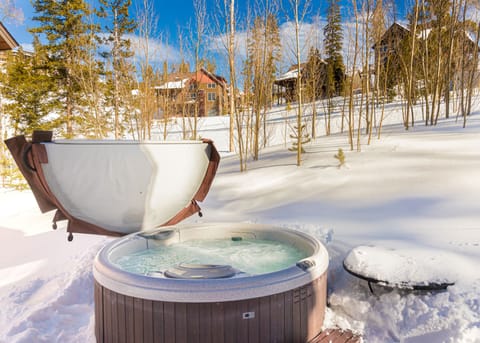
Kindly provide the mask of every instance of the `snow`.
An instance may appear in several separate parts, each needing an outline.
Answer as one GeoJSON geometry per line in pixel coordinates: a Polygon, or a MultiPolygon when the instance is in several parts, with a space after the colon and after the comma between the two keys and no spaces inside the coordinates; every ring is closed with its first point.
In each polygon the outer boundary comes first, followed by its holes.
{"type": "MultiPolygon", "coordinates": [[[[307,145],[302,167],[295,167],[295,153],[288,152],[282,139],[284,112],[277,113],[279,127],[271,132],[278,145],[262,150],[260,161],[248,163],[248,172],[238,173],[238,158],[225,153],[210,193],[202,205],[204,218],[192,217],[187,222],[225,221],[270,223],[303,231],[316,236],[324,242],[329,252],[328,299],[325,327],[339,326],[362,334],[365,342],[480,342],[480,178],[480,116],[478,112],[469,117],[465,130],[455,119],[444,120],[434,127],[415,126],[407,132],[399,125],[384,126],[381,140],[374,138],[369,146],[363,143],[361,152],[350,152],[346,135],[338,134],[318,138],[307,145]],[[427,261],[428,268],[415,272],[414,268],[386,270],[408,278],[442,277],[455,278],[455,284],[444,291],[426,292],[376,288],[374,294],[370,293],[367,283],[345,272],[342,264],[349,251],[355,246],[373,246],[408,254],[414,264],[427,261]],[[339,168],[335,157],[339,147],[346,154],[346,167],[339,168]]],[[[0,342],[94,342],[93,292],[92,261],[97,251],[112,239],[99,236],[75,235],[73,242],[68,243],[64,225],[56,231],[51,230],[52,214],[41,214],[31,193],[0,189],[0,342]]],[[[221,118],[213,129],[203,122],[203,137],[227,131],[228,125],[221,118]]],[[[221,146],[226,143],[226,138],[219,138],[221,146]]],[[[370,262],[381,258],[372,255],[370,262]]]]}
{"type": "Polygon", "coordinates": [[[187,78],[185,79],[184,79],[176,81],[171,81],[167,82],[160,86],[155,87],[155,89],[183,89],[188,81],[189,79],[187,78]]]}
{"type": "Polygon", "coordinates": [[[444,266],[450,263],[461,264],[463,261],[454,255],[446,253],[442,250],[422,248],[389,248],[382,246],[358,246],[351,251],[344,260],[344,264],[347,269],[352,272],[363,277],[403,287],[426,286],[433,284],[450,284],[454,283],[458,276],[450,270],[444,268],[444,266]]]}
{"type": "Polygon", "coordinates": [[[276,81],[280,81],[292,79],[296,79],[298,76],[298,69],[294,69],[292,70],[287,72],[281,75],[276,78],[276,81]]]}

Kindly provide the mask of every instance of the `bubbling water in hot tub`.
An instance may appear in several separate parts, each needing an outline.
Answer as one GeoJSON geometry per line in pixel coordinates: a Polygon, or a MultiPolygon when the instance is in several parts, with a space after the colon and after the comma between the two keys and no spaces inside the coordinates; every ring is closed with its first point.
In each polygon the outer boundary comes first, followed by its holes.
{"type": "Polygon", "coordinates": [[[265,239],[212,239],[208,240],[191,240],[177,243],[166,246],[156,247],[125,255],[113,262],[124,270],[141,275],[153,275],[159,272],[163,272],[173,266],[184,264],[209,265],[229,265],[241,272],[238,276],[256,275],[278,271],[294,265],[300,260],[306,258],[309,254],[289,244],[265,239]]]}

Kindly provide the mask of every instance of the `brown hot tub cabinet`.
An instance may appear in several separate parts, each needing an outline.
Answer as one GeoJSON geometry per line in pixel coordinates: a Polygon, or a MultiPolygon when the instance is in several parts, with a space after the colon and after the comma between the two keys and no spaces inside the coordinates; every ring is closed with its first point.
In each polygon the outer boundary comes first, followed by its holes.
{"type": "Polygon", "coordinates": [[[155,301],[126,296],[108,289],[95,282],[95,326],[97,342],[243,342],[308,342],[320,333],[324,318],[326,294],[326,273],[321,277],[304,286],[292,290],[269,296],[237,301],[202,303],[185,303],[162,301],[155,301]]]}

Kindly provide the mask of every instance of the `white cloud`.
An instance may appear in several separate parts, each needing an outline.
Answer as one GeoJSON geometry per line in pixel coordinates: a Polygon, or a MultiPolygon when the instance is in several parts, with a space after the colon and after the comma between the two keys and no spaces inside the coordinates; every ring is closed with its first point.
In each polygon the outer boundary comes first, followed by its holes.
{"type": "Polygon", "coordinates": [[[166,44],[159,39],[151,38],[148,39],[148,49],[147,46],[147,40],[143,37],[131,34],[132,35],[126,35],[126,39],[130,39],[131,43],[132,50],[135,54],[136,60],[145,60],[147,56],[151,63],[163,63],[164,61],[171,62],[178,62],[181,60],[181,56],[180,51],[176,48],[168,44],[166,44]],[[146,55],[148,50],[148,56],[146,55]]]}
{"type": "MultiPolygon", "coordinates": [[[[165,61],[172,63],[180,62],[181,56],[179,49],[163,42],[159,39],[150,37],[148,40],[135,34],[127,34],[124,38],[130,40],[131,45],[131,49],[134,54],[133,60],[137,62],[144,61],[148,56],[149,63],[153,65],[161,65],[165,61]]],[[[105,38],[108,34],[101,34],[105,38]]],[[[107,44],[105,44],[103,48],[107,49],[107,44]]]]}

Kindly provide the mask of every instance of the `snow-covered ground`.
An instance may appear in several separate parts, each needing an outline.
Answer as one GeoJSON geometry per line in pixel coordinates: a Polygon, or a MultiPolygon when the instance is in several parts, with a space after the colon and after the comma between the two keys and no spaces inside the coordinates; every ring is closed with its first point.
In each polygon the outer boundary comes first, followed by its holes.
{"type": "MultiPolygon", "coordinates": [[[[330,255],[328,287],[329,305],[324,326],[348,328],[362,334],[366,342],[480,342],[480,114],[476,113],[469,118],[466,130],[453,120],[444,120],[435,127],[416,126],[407,132],[399,125],[389,125],[384,128],[381,140],[374,139],[370,145],[362,145],[362,152],[349,152],[345,134],[319,138],[307,146],[303,167],[295,167],[295,154],[288,151],[282,144],[262,150],[260,162],[250,162],[246,173],[238,173],[238,159],[234,156],[224,157],[210,193],[202,206],[204,218],[192,217],[187,222],[225,221],[270,223],[308,232],[318,237],[325,243],[330,255]],[[375,288],[375,294],[371,294],[366,283],[343,271],[342,263],[349,250],[358,245],[374,245],[408,252],[412,271],[426,259],[439,262],[438,272],[455,279],[456,284],[441,292],[410,292],[375,288]],[[346,154],[346,166],[338,169],[334,156],[340,146],[346,154]]],[[[41,214],[30,192],[0,191],[0,342],[94,342],[92,261],[96,253],[110,238],[76,234],[72,243],[67,242],[64,226],[51,232],[51,214],[41,214]]]]}

